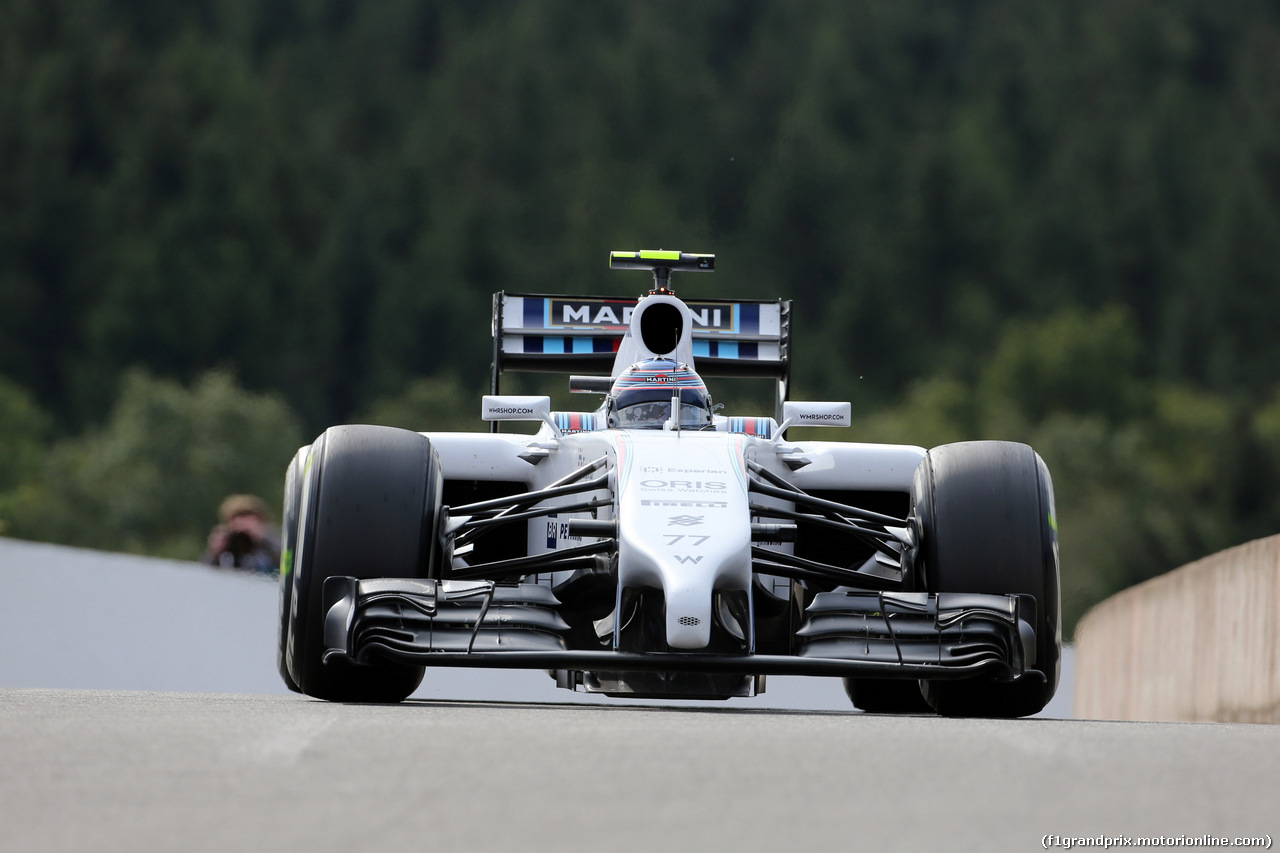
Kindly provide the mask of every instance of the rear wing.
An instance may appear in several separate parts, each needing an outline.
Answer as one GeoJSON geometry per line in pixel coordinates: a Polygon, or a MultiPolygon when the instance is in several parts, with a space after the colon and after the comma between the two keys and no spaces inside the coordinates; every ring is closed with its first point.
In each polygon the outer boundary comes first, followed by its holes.
{"type": "MultiPolygon", "coordinates": [[[[597,297],[497,292],[493,299],[493,351],[491,394],[500,394],[499,379],[504,371],[522,371],[610,374],[621,340],[628,330],[638,299],[621,297],[597,297]]],[[[790,300],[683,300],[693,315],[692,339],[694,367],[702,376],[773,378],[777,383],[778,405],[787,400],[790,386],[791,308],[790,300]]]]}

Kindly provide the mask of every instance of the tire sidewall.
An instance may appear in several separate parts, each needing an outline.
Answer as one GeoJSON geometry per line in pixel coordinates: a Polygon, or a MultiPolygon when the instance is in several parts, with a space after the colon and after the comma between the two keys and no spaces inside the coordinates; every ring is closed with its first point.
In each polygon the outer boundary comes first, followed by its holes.
{"type": "Polygon", "coordinates": [[[310,612],[310,557],[314,546],[315,530],[315,507],[327,433],[317,438],[313,445],[305,466],[300,492],[298,527],[290,588],[286,638],[284,653],[289,674],[297,686],[302,684],[306,638],[303,614],[310,612]]]}
{"type": "Polygon", "coordinates": [[[310,453],[310,445],[297,451],[286,472],[281,531],[281,560],[279,578],[278,635],[278,647],[277,662],[281,676],[291,691],[301,692],[289,669],[287,650],[290,612],[292,604],[295,561],[305,467],[310,453]]]}
{"type": "Polygon", "coordinates": [[[1062,635],[1061,626],[1061,598],[1060,559],[1055,498],[1051,475],[1042,458],[1035,454],[1040,492],[1040,512],[1043,570],[1043,598],[1037,598],[1037,669],[1044,673],[1049,683],[1051,697],[1056,690],[1060,679],[1062,635]]]}

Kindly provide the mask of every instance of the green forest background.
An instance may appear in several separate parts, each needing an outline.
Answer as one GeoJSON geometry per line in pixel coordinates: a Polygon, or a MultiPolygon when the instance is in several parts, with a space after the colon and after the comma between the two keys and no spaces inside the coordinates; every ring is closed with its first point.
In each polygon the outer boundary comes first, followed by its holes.
{"type": "MultiPolygon", "coordinates": [[[[608,250],[664,247],[717,254],[718,273],[675,282],[682,296],[793,298],[796,312],[795,397],[853,401],[858,422],[847,438],[925,444],[984,437],[1028,441],[1047,459],[1057,484],[1067,626],[1100,597],[1207,553],[1280,530],[1280,3],[1257,0],[955,0],[679,0],[456,0],[0,0],[0,521],[6,535],[193,559],[225,493],[250,490],[277,502],[292,450],[331,423],[368,420],[420,429],[479,428],[478,396],[488,386],[490,295],[497,290],[638,295],[644,274],[608,272],[608,250]]],[[[766,402],[768,390],[731,393],[730,412],[766,402]]]]}

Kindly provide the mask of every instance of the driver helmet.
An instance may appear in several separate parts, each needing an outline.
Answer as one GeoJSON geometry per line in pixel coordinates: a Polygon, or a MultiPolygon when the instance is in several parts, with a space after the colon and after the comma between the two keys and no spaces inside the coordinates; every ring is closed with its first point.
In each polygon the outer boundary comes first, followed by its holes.
{"type": "Polygon", "coordinates": [[[713,424],[711,399],[702,379],[687,365],[665,358],[653,358],[630,365],[615,381],[611,389],[607,405],[609,426],[632,429],[661,429],[670,420],[672,399],[678,394],[680,399],[679,426],[688,429],[702,429],[713,424]]]}

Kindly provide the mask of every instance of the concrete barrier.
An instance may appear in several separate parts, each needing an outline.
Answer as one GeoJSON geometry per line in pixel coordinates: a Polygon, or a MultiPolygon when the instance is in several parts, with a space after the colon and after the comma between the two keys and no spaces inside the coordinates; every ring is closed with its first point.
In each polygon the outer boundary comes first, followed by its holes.
{"type": "Polygon", "coordinates": [[[1280,723],[1280,535],[1231,548],[1119,593],[1089,610],[1076,629],[1077,673],[1074,715],[1078,718],[1161,721],[1212,721],[1280,723]]]}

